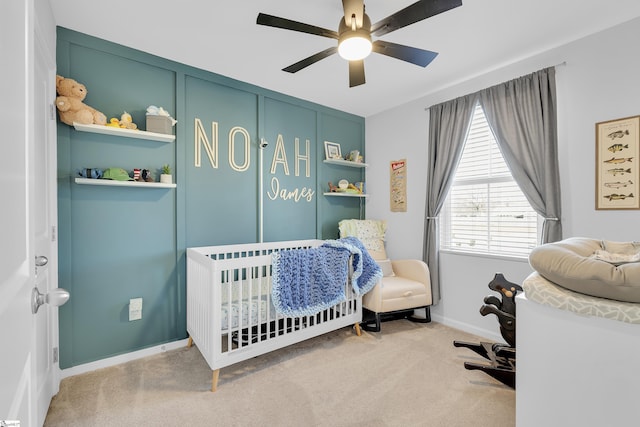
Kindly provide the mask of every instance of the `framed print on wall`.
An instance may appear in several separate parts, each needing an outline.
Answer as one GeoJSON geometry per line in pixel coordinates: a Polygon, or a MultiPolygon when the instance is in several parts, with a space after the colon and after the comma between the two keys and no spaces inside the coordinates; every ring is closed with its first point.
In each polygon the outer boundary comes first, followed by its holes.
{"type": "Polygon", "coordinates": [[[332,159],[342,159],[341,149],[340,144],[327,141],[324,141],[325,149],[325,157],[327,160],[332,159]]]}
{"type": "Polygon", "coordinates": [[[631,117],[596,123],[596,210],[613,209],[640,209],[639,179],[640,175],[640,169],[638,163],[640,151],[640,116],[631,117]]]}
{"type": "Polygon", "coordinates": [[[407,163],[406,159],[390,161],[390,208],[391,212],[407,212],[407,192],[406,188],[407,184],[407,163]]]}

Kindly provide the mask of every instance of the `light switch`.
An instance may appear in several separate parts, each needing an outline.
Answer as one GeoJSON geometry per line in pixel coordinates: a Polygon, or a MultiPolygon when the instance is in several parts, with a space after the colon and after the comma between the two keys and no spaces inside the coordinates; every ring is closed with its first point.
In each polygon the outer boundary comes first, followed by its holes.
{"type": "Polygon", "coordinates": [[[142,318],[142,298],[132,298],[134,299],[130,299],[129,308],[129,321],[138,320],[142,318]]]}

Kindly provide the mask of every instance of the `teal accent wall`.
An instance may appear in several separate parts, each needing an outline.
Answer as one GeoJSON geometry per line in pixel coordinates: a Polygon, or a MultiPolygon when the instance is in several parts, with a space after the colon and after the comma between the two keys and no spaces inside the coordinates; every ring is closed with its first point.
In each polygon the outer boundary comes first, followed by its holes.
{"type": "Polygon", "coordinates": [[[256,213],[258,209],[257,176],[258,167],[257,156],[258,149],[255,143],[250,144],[249,150],[245,152],[242,139],[237,134],[233,141],[234,163],[241,166],[248,160],[249,166],[246,171],[238,172],[231,167],[229,156],[230,151],[229,134],[234,127],[241,127],[255,137],[257,133],[258,95],[246,90],[186,75],[185,80],[186,118],[178,123],[184,123],[185,138],[176,143],[184,148],[186,155],[184,164],[185,174],[184,185],[180,188],[185,191],[186,246],[203,246],[223,244],[256,242],[258,224],[256,213]],[[194,166],[196,148],[195,139],[195,119],[200,121],[210,147],[214,146],[217,137],[217,159],[213,166],[204,146],[200,145],[201,162],[199,167],[194,166]],[[217,123],[217,136],[212,129],[212,123],[217,123]]]}
{"type": "MultiPolygon", "coordinates": [[[[327,189],[329,180],[335,184],[340,179],[345,179],[352,182],[364,181],[364,169],[351,168],[338,165],[322,163],[324,157],[324,141],[339,143],[343,156],[353,150],[359,150],[366,161],[366,156],[364,152],[364,119],[357,121],[351,115],[329,114],[323,114],[321,120],[320,131],[323,136],[321,146],[317,158],[322,166],[319,172],[319,188],[327,189]]],[[[326,239],[335,239],[339,237],[337,225],[341,219],[350,218],[364,218],[364,199],[356,199],[341,197],[325,197],[319,196],[318,201],[322,219],[319,223],[320,228],[319,235],[326,239]]]]}
{"type": "Polygon", "coordinates": [[[263,182],[264,212],[264,241],[271,241],[316,238],[317,203],[310,204],[307,193],[315,192],[312,201],[317,202],[319,192],[316,186],[316,173],[317,165],[312,162],[317,160],[316,149],[318,144],[317,127],[317,113],[312,109],[290,104],[284,101],[266,97],[264,104],[264,136],[269,145],[263,150],[264,160],[263,182]],[[296,145],[298,154],[296,157],[296,145]],[[282,125],[288,123],[287,127],[282,125]]]}
{"type": "Polygon", "coordinates": [[[341,219],[365,216],[360,198],[324,197],[328,180],[335,184],[341,177],[353,182],[364,180],[364,170],[324,164],[324,140],[341,144],[343,154],[355,149],[364,154],[364,118],[267,90],[60,27],[57,33],[57,73],[85,84],[89,93],[84,102],[111,117],[119,117],[126,110],[141,129],[146,129],[145,112],[148,105],[162,106],[179,121],[175,128],[176,141],[169,143],[81,132],[58,122],[59,283],[71,292],[71,300],[60,308],[60,367],[66,368],[186,338],[185,294],[186,290],[185,253],[186,247],[249,242],[338,237],[337,223],[341,219]],[[172,165],[176,189],[91,186],[75,184],[74,179],[80,168],[120,167],[130,171],[136,168],[150,169],[157,181],[162,164],[172,165]],[[128,299],[143,297],[143,318],[128,322],[128,299]],[[265,149],[258,147],[262,138],[269,143],[265,149]]]}

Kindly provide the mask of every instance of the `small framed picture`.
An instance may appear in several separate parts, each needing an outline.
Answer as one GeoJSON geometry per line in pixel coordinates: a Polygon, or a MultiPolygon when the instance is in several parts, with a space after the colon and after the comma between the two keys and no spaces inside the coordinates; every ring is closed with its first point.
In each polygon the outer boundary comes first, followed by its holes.
{"type": "Polygon", "coordinates": [[[325,156],[327,160],[330,159],[342,159],[341,149],[340,144],[327,141],[324,142],[325,150],[325,156]]]}
{"type": "Polygon", "coordinates": [[[596,123],[596,209],[640,209],[640,170],[637,163],[640,156],[640,116],[626,118],[596,123]]]}

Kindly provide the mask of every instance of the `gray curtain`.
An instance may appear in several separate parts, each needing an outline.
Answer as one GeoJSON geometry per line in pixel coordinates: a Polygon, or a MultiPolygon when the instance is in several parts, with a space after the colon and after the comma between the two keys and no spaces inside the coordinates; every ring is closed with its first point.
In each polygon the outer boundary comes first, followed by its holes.
{"type": "Polygon", "coordinates": [[[557,125],[555,68],[551,67],[478,92],[481,104],[505,160],[515,180],[535,211],[544,218],[541,243],[557,241],[562,239],[560,184],[557,151],[557,125]]]}
{"type": "Polygon", "coordinates": [[[430,107],[428,156],[427,171],[427,182],[425,232],[423,259],[429,266],[431,282],[433,305],[440,301],[439,266],[439,235],[438,224],[436,220],[447,196],[458,163],[461,156],[475,106],[477,102],[478,94],[473,94],[430,107]]]}
{"type": "Polygon", "coordinates": [[[430,268],[433,303],[438,303],[440,299],[439,262],[439,234],[437,218],[448,193],[454,173],[461,155],[475,104],[480,102],[506,162],[514,178],[535,211],[543,217],[544,221],[541,237],[541,243],[562,240],[560,183],[557,153],[557,122],[555,68],[551,67],[475,93],[430,107],[430,111],[425,231],[423,258],[430,268]]]}

